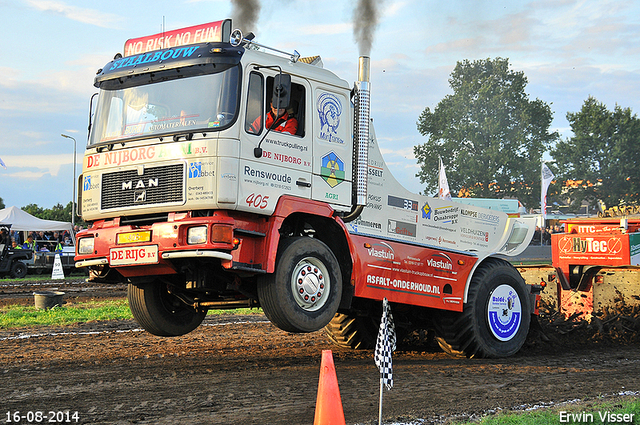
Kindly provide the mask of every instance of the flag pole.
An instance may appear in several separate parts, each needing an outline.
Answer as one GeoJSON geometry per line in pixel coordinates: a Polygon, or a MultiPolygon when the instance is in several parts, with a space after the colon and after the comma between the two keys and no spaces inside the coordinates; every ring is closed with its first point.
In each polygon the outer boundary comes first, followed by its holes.
{"type": "Polygon", "coordinates": [[[379,425],[382,425],[382,412],[383,390],[383,383],[389,389],[393,388],[392,354],[396,347],[396,339],[395,328],[391,311],[387,298],[383,298],[381,322],[374,352],[374,361],[380,372],[380,386],[379,409],[379,425]]]}
{"type": "Polygon", "coordinates": [[[379,425],[382,425],[382,410],[383,390],[383,382],[381,378],[380,381],[380,387],[379,406],[379,425]]]}

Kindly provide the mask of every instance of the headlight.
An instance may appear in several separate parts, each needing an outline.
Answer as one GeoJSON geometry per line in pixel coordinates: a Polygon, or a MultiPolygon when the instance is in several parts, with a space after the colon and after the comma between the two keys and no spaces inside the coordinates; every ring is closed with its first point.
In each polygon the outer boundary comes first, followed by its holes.
{"type": "Polygon", "coordinates": [[[189,245],[198,244],[203,244],[207,242],[207,226],[200,226],[196,227],[192,227],[188,229],[187,236],[187,242],[189,245]]]}
{"type": "Polygon", "coordinates": [[[212,228],[212,234],[211,239],[212,243],[220,243],[233,244],[233,227],[229,225],[215,224],[212,228]]]}
{"type": "Polygon", "coordinates": [[[93,254],[94,250],[94,238],[92,237],[85,237],[78,240],[78,254],[80,255],[84,255],[93,254]]]}

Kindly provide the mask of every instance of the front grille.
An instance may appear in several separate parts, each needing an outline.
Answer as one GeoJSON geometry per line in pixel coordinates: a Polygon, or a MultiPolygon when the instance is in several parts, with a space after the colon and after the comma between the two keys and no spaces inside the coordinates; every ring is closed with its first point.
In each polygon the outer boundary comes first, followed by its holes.
{"type": "Polygon", "coordinates": [[[184,164],[148,168],[144,168],[144,174],[140,175],[136,169],[106,174],[102,174],[101,209],[106,210],[118,208],[145,206],[156,204],[177,203],[184,203],[184,186],[185,172],[184,164]]]}

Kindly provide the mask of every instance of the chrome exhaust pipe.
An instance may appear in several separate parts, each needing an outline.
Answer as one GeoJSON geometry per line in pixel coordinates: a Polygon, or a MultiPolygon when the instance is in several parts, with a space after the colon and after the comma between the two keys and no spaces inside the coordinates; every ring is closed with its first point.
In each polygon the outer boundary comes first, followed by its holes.
{"type": "Polygon", "coordinates": [[[353,192],[353,198],[355,201],[351,211],[343,217],[343,222],[349,222],[358,218],[367,204],[368,166],[369,136],[370,112],[370,58],[367,56],[360,56],[358,70],[358,80],[355,84],[355,96],[354,103],[355,107],[354,126],[354,152],[353,157],[355,162],[353,170],[353,183],[355,186],[353,192]]]}
{"type": "Polygon", "coordinates": [[[357,205],[367,205],[368,163],[369,139],[370,109],[370,59],[367,55],[359,57],[358,80],[356,84],[357,99],[356,100],[357,109],[356,128],[357,171],[356,202],[357,205]]]}

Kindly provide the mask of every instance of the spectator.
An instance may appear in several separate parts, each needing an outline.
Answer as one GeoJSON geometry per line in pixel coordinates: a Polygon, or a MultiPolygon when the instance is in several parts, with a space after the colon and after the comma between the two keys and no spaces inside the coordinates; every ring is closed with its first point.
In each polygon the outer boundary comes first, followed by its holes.
{"type": "Polygon", "coordinates": [[[536,226],[531,243],[535,245],[540,245],[541,243],[541,232],[539,226],[536,226]]]}
{"type": "Polygon", "coordinates": [[[548,230],[548,228],[544,228],[544,230],[542,234],[542,245],[550,245],[551,243],[551,235],[548,230]]]}
{"type": "Polygon", "coordinates": [[[22,247],[24,249],[29,249],[35,252],[38,250],[37,244],[34,241],[33,237],[30,234],[27,238],[27,242],[24,243],[22,247]]]}

